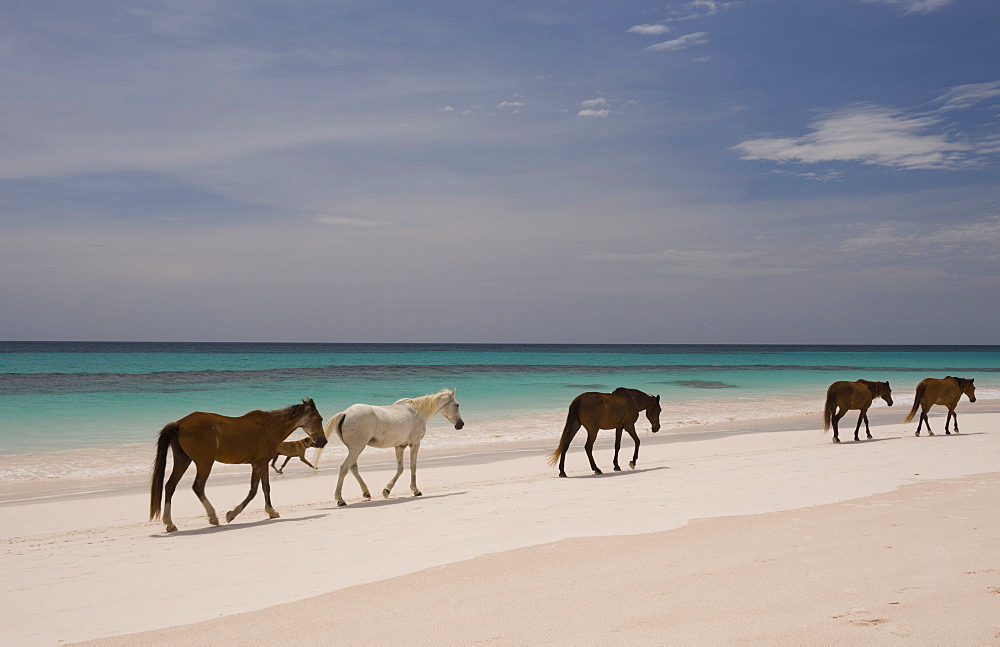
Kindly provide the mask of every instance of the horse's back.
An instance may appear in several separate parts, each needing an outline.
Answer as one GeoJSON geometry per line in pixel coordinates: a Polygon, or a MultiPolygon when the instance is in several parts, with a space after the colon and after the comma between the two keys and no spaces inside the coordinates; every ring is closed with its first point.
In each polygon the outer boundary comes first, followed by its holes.
{"type": "Polygon", "coordinates": [[[870,405],[873,398],[868,388],[862,383],[851,381],[836,381],[828,389],[828,400],[833,398],[836,404],[847,409],[854,409],[864,407],[870,405]]]}
{"type": "Polygon", "coordinates": [[[616,428],[624,424],[633,413],[638,417],[638,412],[629,398],[612,393],[592,392],[585,392],[573,400],[579,403],[578,414],[579,421],[586,427],[596,426],[600,429],[607,429],[616,428]]]}
{"type": "Polygon", "coordinates": [[[361,443],[376,447],[392,447],[413,442],[417,434],[422,438],[423,422],[413,405],[402,399],[391,405],[383,406],[356,404],[345,410],[345,415],[341,428],[345,443],[349,445],[361,443]]]}

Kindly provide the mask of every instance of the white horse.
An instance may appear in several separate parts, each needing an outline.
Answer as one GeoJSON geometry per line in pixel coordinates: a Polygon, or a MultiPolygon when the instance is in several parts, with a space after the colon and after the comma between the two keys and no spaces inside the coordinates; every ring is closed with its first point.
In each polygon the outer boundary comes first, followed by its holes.
{"type": "MultiPolygon", "coordinates": [[[[346,505],[342,497],[342,487],[348,469],[352,472],[360,484],[364,498],[367,502],[371,497],[367,486],[360,476],[357,465],[357,459],[367,445],[380,448],[395,447],[398,471],[381,492],[386,499],[403,471],[403,454],[405,447],[410,446],[411,490],[414,496],[422,496],[416,485],[416,462],[420,443],[425,434],[427,420],[440,413],[459,430],[464,426],[456,399],[454,390],[443,390],[438,393],[415,398],[403,398],[388,406],[375,406],[364,404],[355,404],[332,417],[323,426],[328,439],[334,430],[348,449],[348,456],[341,465],[335,495],[338,507],[346,505]]],[[[314,462],[318,466],[321,450],[315,455],[314,462]]]]}

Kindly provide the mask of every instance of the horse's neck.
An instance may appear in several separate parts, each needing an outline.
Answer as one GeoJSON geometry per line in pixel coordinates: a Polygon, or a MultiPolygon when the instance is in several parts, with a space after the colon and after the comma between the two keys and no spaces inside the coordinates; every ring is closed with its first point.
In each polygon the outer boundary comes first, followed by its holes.
{"type": "Polygon", "coordinates": [[[636,389],[623,388],[618,391],[622,392],[634,402],[638,410],[641,411],[648,407],[652,397],[636,389]]]}
{"type": "Polygon", "coordinates": [[[442,406],[438,401],[438,397],[436,394],[414,398],[405,398],[398,401],[408,403],[413,406],[422,419],[426,422],[440,411],[442,406]]]}

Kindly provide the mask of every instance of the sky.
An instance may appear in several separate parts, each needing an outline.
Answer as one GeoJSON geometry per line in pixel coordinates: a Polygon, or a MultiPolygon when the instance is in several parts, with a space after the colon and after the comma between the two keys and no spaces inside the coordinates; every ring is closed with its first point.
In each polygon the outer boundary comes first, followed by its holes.
{"type": "Polygon", "coordinates": [[[982,0],[507,1],[266,0],[35,1],[0,3],[0,340],[607,343],[998,344],[1000,338],[1000,1],[982,0]]]}

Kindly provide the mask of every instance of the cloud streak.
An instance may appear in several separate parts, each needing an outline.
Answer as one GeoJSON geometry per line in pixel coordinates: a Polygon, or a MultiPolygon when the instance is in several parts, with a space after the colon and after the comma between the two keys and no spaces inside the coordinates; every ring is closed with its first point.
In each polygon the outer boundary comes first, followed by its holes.
{"type": "Polygon", "coordinates": [[[645,51],[666,51],[670,52],[683,50],[691,47],[705,44],[709,42],[708,36],[708,32],[695,32],[678,38],[658,43],[647,47],[645,51]]]}
{"type": "Polygon", "coordinates": [[[979,167],[984,163],[983,156],[994,152],[996,142],[990,139],[978,142],[949,136],[940,117],[928,114],[908,114],[901,110],[862,103],[828,114],[809,124],[810,133],[796,137],[761,137],[744,141],[734,147],[744,160],[761,160],[782,163],[801,163],[856,162],[895,169],[942,169],[953,170],[979,167]]]}

